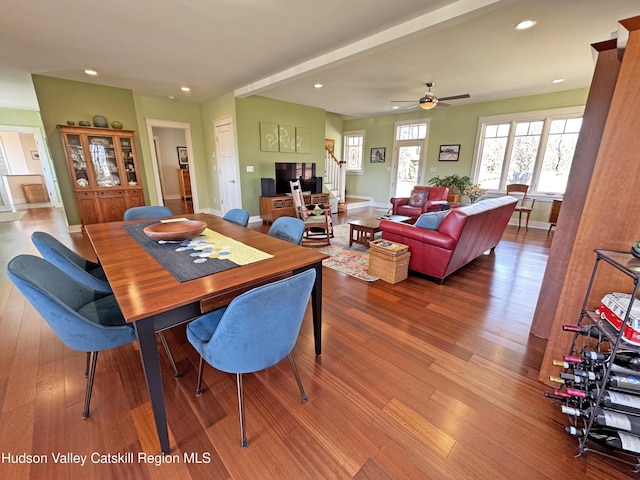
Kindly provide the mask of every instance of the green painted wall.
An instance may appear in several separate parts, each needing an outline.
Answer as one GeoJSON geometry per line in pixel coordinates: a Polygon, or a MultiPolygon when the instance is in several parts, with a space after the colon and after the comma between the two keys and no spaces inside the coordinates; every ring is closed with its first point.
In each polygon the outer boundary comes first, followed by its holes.
{"type": "MultiPolygon", "coordinates": [[[[444,108],[437,108],[431,111],[422,110],[410,113],[382,116],[365,119],[345,120],[344,131],[365,130],[365,152],[364,175],[347,175],[347,194],[369,197],[376,203],[387,204],[389,200],[390,173],[387,167],[391,166],[394,124],[400,121],[430,119],[430,128],[427,151],[427,159],[424,177],[424,184],[430,178],[437,175],[444,176],[454,173],[470,176],[479,117],[486,116],[585,105],[589,89],[584,88],[549,94],[523,97],[444,108]],[[445,144],[461,144],[460,158],[459,162],[438,162],[439,146],[445,144]],[[369,162],[369,152],[372,147],[387,147],[387,161],[383,164],[373,164],[369,162]],[[430,172],[431,167],[436,168],[436,172],[430,172]]],[[[551,202],[537,202],[531,217],[532,221],[547,222],[551,202]]]]}
{"type": "MultiPolygon", "coordinates": [[[[125,130],[137,130],[137,121],[132,92],[129,90],[61,79],[38,75],[32,75],[33,82],[40,109],[42,120],[48,141],[65,211],[69,225],[80,225],[80,219],[76,206],[61,137],[56,127],[59,124],[65,124],[68,120],[77,122],[84,120],[91,122],[94,115],[104,115],[109,122],[117,120],[123,123],[125,130]]],[[[136,134],[137,155],[140,159],[140,137],[136,134]]],[[[144,172],[144,166],[140,165],[142,175],[146,176],[144,172]]],[[[148,200],[148,193],[145,188],[145,196],[148,200]]]]}
{"type": "MultiPolygon", "coordinates": [[[[237,122],[236,119],[235,98],[233,92],[229,93],[211,100],[200,105],[202,129],[203,129],[203,141],[204,155],[206,160],[207,170],[202,174],[206,175],[209,186],[207,206],[217,211],[221,211],[220,198],[220,192],[218,176],[216,169],[217,162],[213,158],[214,153],[217,157],[216,146],[214,132],[214,123],[221,120],[231,119],[235,127],[237,122]]],[[[236,131],[236,151],[238,151],[238,137],[236,131]]],[[[199,198],[203,199],[203,192],[199,191],[199,198]]]]}
{"type": "Polygon", "coordinates": [[[148,119],[186,123],[190,125],[194,158],[190,160],[190,167],[195,169],[199,205],[201,209],[205,209],[209,206],[208,193],[210,186],[207,175],[208,168],[203,147],[203,137],[200,108],[197,104],[191,104],[165,98],[158,98],[133,95],[137,124],[134,128],[139,138],[137,149],[141,154],[139,162],[143,164],[145,173],[143,183],[148,193],[147,204],[157,204],[157,198],[158,194],[154,180],[152,160],[146,122],[148,119]]]}
{"type": "Polygon", "coordinates": [[[333,113],[327,112],[325,122],[325,138],[335,140],[334,149],[334,155],[338,160],[342,160],[343,142],[342,136],[344,129],[344,120],[340,115],[333,113]]]}
{"type": "Polygon", "coordinates": [[[42,124],[39,113],[38,111],[14,109],[0,108],[0,125],[19,126],[35,127],[42,128],[42,124]]]}
{"type": "Polygon", "coordinates": [[[322,168],[324,160],[325,119],[326,115],[324,110],[291,103],[274,100],[258,96],[236,99],[238,154],[239,158],[242,193],[242,207],[250,211],[251,215],[259,215],[259,197],[261,193],[260,179],[264,177],[275,178],[274,166],[275,162],[314,162],[318,164],[318,168],[322,168]],[[311,132],[311,150],[309,154],[294,153],[264,152],[260,150],[260,122],[308,128],[311,132]],[[246,170],[246,166],[254,166],[254,172],[249,174],[246,170]]]}

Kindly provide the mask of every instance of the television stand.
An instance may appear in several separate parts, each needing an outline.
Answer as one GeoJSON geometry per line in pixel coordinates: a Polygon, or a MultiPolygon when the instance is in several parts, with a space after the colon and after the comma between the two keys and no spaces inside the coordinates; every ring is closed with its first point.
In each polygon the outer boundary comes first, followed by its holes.
{"type": "MultiPolygon", "coordinates": [[[[278,218],[284,216],[297,217],[294,205],[292,195],[280,195],[272,197],[259,196],[260,216],[264,225],[270,224],[278,218]]],[[[329,205],[331,196],[327,193],[311,194],[306,193],[302,195],[306,204],[324,204],[329,205]]]]}

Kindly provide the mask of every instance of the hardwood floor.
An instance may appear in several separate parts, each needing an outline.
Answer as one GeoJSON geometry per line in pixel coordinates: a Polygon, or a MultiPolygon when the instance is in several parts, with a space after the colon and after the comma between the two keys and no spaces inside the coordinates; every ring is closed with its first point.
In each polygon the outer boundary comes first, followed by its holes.
{"type": "MultiPolygon", "coordinates": [[[[536,380],[546,342],[528,334],[551,239],[543,230],[518,231],[510,226],[493,255],[483,256],[447,279],[443,285],[413,274],[406,281],[393,285],[378,281],[370,284],[324,268],[323,354],[315,357],[309,309],[294,354],[309,400],[302,404],[287,362],[245,378],[246,419],[249,447],[241,449],[234,376],[206,368],[204,395],[194,396],[198,357],[186,339],[184,326],[165,332],[182,376],[174,379],[164,352],[160,352],[172,450],[162,463],[148,402],[148,396],[135,343],[100,354],[90,418],[82,421],[85,353],[68,350],[7,279],[4,266],[17,253],[37,253],[30,240],[31,232],[43,229],[89,258],[92,249],[82,234],[68,234],[61,210],[31,208],[21,222],[0,223],[0,333],[0,478],[23,479],[152,479],[169,478],[192,479],[558,479],[562,478],[609,479],[635,478],[627,466],[592,453],[576,459],[577,441],[562,430],[567,419],[543,394],[548,388],[536,380]],[[84,466],[53,461],[56,454],[89,455],[84,466]],[[42,456],[48,463],[18,463],[21,454],[42,456]]],[[[367,208],[335,217],[335,223],[375,214],[367,208]]],[[[250,228],[269,229],[258,222],[250,228]]]]}

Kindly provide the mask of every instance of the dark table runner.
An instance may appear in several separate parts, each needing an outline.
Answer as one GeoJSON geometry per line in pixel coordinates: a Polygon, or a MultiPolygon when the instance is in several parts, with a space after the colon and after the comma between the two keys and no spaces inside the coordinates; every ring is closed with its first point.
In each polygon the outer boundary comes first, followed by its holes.
{"type": "Polygon", "coordinates": [[[147,226],[158,222],[153,222],[122,225],[125,229],[145,250],[151,256],[180,282],[184,282],[240,266],[228,259],[212,258],[202,258],[197,256],[193,248],[187,247],[192,241],[169,243],[160,243],[148,237],[142,230],[147,226]]]}

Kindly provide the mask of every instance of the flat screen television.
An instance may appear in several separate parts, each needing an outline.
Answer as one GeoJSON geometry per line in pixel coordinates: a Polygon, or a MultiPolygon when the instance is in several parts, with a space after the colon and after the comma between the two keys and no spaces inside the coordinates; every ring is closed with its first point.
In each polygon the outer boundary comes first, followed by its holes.
{"type": "Polygon", "coordinates": [[[321,184],[316,176],[316,163],[275,162],[275,182],[276,194],[282,195],[291,193],[289,182],[298,179],[301,181],[302,190],[313,194],[318,193],[318,184],[321,184]]]}

